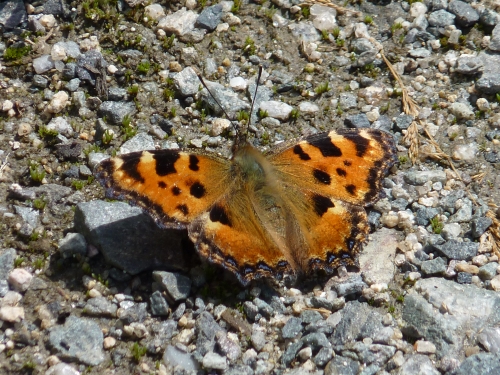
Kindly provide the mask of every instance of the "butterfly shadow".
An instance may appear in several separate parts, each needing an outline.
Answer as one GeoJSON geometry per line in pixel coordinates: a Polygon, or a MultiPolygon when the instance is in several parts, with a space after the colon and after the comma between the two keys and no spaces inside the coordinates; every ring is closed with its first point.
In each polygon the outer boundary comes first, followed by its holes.
{"type": "Polygon", "coordinates": [[[186,230],[168,229],[158,227],[152,218],[137,207],[129,207],[126,217],[117,218],[116,212],[120,211],[126,203],[118,202],[110,202],[94,201],[78,205],[75,215],[75,230],[84,235],[88,243],[98,249],[108,264],[133,275],[150,270],[187,271],[201,262],[192,243],[188,238],[186,230]],[[100,203],[102,209],[96,209],[100,203]]]}

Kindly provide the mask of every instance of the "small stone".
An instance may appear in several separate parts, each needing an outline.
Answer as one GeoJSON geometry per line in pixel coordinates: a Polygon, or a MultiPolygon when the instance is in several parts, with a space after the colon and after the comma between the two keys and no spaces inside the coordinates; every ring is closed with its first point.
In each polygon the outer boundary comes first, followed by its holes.
{"type": "Polygon", "coordinates": [[[227,366],[226,358],[223,357],[213,352],[208,352],[203,358],[203,359],[202,363],[204,368],[218,370],[224,370],[228,367],[227,366]]]}
{"type": "Polygon", "coordinates": [[[369,128],[371,125],[366,114],[365,113],[361,113],[359,114],[355,114],[346,116],[345,121],[344,120],[346,126],[352,128],[369,128]]]}
{"type": "Polygon", "coordinates": [[[336,10],[332,8],[319,4],[315,4],[310,7],[310,17],[309,17],[312,21],[315,28],[321,31],[324,30],[333,30],[336,26],[336,10]]]}
{"type": "Polygon", "coordinates": [[[492,219],[488,217],[480,217],[472,220],[471,224],[472,236],[475,238],[479,238],[493,223],[492,219]]]}
{"type": "Polygon", "coordinates": [[[421,265],[421,270],[423,274],[427,276],[442,275],[446,270],[447,263],[446,262],[443,258],[439,257],[434,259],[433,260],[423,261],[421,265]]]}
{"type": "Polygon", "coordinates": [[[61,116],[52,118],[47,127],[48,130],[53,130],[67,137],[71,137],[74,133],[73,129],[66,119],[64,117],[61,116]]]}
{"type": "Polygon", "coordinates": [[[104,354],[102,350],[103,344],[103,334],[98,324],[89,319],[81,318],[71,315],[66,320],[63,326],[58,325],[50,329],[48,337],[48,344],[58,355],[61,358],[69,360],[75,360],[91,366],[96,366],[103,362],[105,358],[104,354]]]}
{"type": "Polygon", "coordinates": [[[470,161],[475,160],[477,152],[478,152],[478,147],[476,143],[475,142],[473,143],[461,145],[458,145],[454,147],[452,154],[453,159],[458,160],[470,161]]]}
{"type": "Polygon", "coordinates": [[[112,318],[116,316],[117,306],[106,298],[107,297],[99,296],[94,298],[90,298],[87,302],[84,308],[84,313],[91,316],[108,317],[112,318]]]}
{"type": "Polygon", "coordinates": [[[144,8],[144,12],[145,16],[152,20],[156,21],[165,16],[165,12],[160,4],[150,4],[144,8]]]}
{"type": "Polygon", "coordinates": [[[34,70],[35,70],[36,74],[42,74],[54,68],[54,61],[53,61],[51,56],[49,55],[43,55],[39,57],[32,60],[34,61],[32,62],[34,70]]]}
{"type": "Polygon", "coordinates": [[[130,301],[125,301],[120,304],[121,308],[117,311],[117,315],[120,320],[126,324],[130,325],[133,323],[139,323],[143,322],[146,318],[148,314],[147,313],[147,303],[133,303],[132,302],[132,306],[128,306],[124,309],[124,303],[131,303],[130,301]]]}
{"type": "Polygon", "coordinates": [[[304,348],[297,353],[297,356],[303,361],[305,361],[311,358],[312,356],[312,349],[309,347],[305,347],[307,348],[304,348]]]}
{"type": "Polygon", "coordinates": [[[213,120],[210,135],[215,136],[217,136],[221,134],[232,126],[230,120],[221,118],[217,118],[213,120]]]}
{"type": "Polygon", "coordinates": [[[290,114],[293,109],[290,105],[279,101],[264,101],[260,103],[259,110],[267,112],[268,116],[284,121],[288,119],[290,114]]]}
{"type": "Polygon", "coordinates": [[[302,320],[299,318],[295,317],[291,317],[283,327],[282,330],[282,337],[285,339],[290,339],[296,337],[303,329],[302,324],[302,320]]]}
{"type": "Polygon", "coordinates": [[[409,53],[410,56],[414,58],[425,58],[430,56],[431,55],[431,51],[430,51],[426,48],[416,48],[418,49],[411,50],[409,53]]]}
{"type": "Polygon", "coordinates": [[[497,274],[497,269],[499,264],[496,262],[491,262],[479,268],[478,276],[484,281],[487,280],[492,280],[497,274]]]}
{"type": "Polygon", "coordinates": [[[300,113],[307,114],[312,114],[316,113],[320,110],[318,106],[314,103],[309,102],[305,101],[302,101],[299,105],[299,109],[300,113]]]}
{"type": "Polygon", "coordinates": [[[418,353],[427,354],[432,354],[436,353],[436,347],[432,342],[423,340],[417,340],[414,345],[415,349],[418,353]]]}
{"type": "Polygon", "coordinates": [[[177,36],[182,36],[191,32],[194,28],[195,23],[198,17],[197,13],[190,10],[186,10],[185,8],[164,17],[160,18],[157,27],[165,31],[167,35],[174,34],[177,36]]]}
{"type": "Polygon", "coordinates": [[[457,0],[454,0],[449,3],[448,7],[448,11],[456,16],[455,23],[460,26],[467,27],[473,26],[479,19],[479,15],[475,9],[469,4],[465,2],[457,0]]]}
{"type": "Polygon", "coordinates": [[[191,288],[191,280],[187,277],[180,274],[176,273],[161,271],[154,271],[153,274],[153,278],[156,282],[160,283],[163,289],[176,301],[185,300],[189,296],[191,288]]]}
{"type": "Polygon", "coordinates": [[[25,122],[23,122],[19,124],[17,133],[19,137],[24,137],[32,133],[32,128],[30,124],[25,122]]]}
{"type": "MultiPolygon", "coordinates": [[[[467,74],[476,74],[483,69],[483,61],[476,56],[464,55],[457,60],[457,65],[455,69],[456,73],[467,74]]],[[[480,99],[486,100],[487,104],[487,100],[483,98],[480,99]]]]}
{"type": "MultiPolygon", "coordinates": [[[[45,375],[78,375],[82,374],[71,366],[71,365],[64,363],[57,362],[57,363],[52,364],[50,368],[45,372],[45,375]]],[[[59,362],[59,359],[55,356],[50,356],[54,358],[56,358],[59,362]]]]}
{"type": "Polygon", "coordinates": [[[441,245],[436,244],[434,247],[441,254],[449,259],[462,260],[471,260],[478,253],[479,243],[467,242],[460,242],[456,240],[450,240],[445,243],[441,245]]]}
{"type": "Polygon", "coordinates": [[[456,223],[446,223],[443,227],[442,232],[441,230],[441,235],[445,240],[456,239],[459,237],[462,231],[460,224],[456,223]]]}
{"type": "Polygon", "coordinates": [[[350,93],[341,93],[339,99],[339,105],[341,109],[346,110],[352,109],[357,107],[357,98],[354,94],[350,93]]]}
{"type": "Polygon", "coordinates": [[[428,20],[430,26],[444,27],[446,26],[453,25],[456,17],[455,15],[443,9],[441,9],[430,13],[428,20]]]}
{"type": "Polygon", "coordinates": [[[174,84],[176,89],[182,97],[185,97],[193,95],[197,93],[200,83],[197,74],[191,67],[187,67],[174,76],[174,84]]]}
{"type": "Polygon", "coordinates": [[[87,254],[87,243],[84,236],[79,233],[67,233],[65,237],[58,242],[59,251],[63,257],[63,258],[67,258],[74,255],[79,254],[83,256],[87,254]]]}
{"type": "Polygon", "coordinates": [[[463,103],[455,102],[449,108],[451,113],[459,119],[464,119],[468,120],[476,118],[475,117],[475,115],[469,105],[463,103]]]}
{"type": "Polygon", "coordinates": [[[156,291],[151,295],[150,300],[151,311],[152,315],[159,316],[167,316],[169,312],[169,307],[167,302],[163,296],[160,291],[156,291]]]}
{"type": "Polygon", "coordinates": [[[490,284],[493,290],[498,291],[500,291],[500,275],[498,275],[491,279],[491,284],[490,284]]]}
{"type": "Polygon", "coordinates": [[[223,14],[223,8],[221,4],[217,4],[212,6],[204,8],[198,17],[194,26],[211,31],[215,30],[220,21],[223,14]]]}
{"type": "Polygon", "coordinates": [[[459,272],[466,273],[473,275],[474,275],[478,274],[479,270],[479,269],[477,266],[465,263],[457,263],[455,267],[455,270],[459,272]]]}
{"type": "Polygon", "coordinates": [[[46,111],[50,113],[58,113],[62,111],[66,106],[69,102],[69,96],[66,92],[62,90],[54,94],[50,102],[46,108],[46,111]]]}
{"type": "Polygon", "coordinates": [[[260,352],[264,346],[266,342],[265,337],[265,333],[259,330],[254,330],[252,333],[251,338],[252,346],[257,350],[255,351],[260,352]]]}
{"type": "Polygon", "coordinates": [[[109,349],[113,348],[116,344],[116,339],[112,337],[105,337],[103,341],[103,345],[104,349],[108,350],[109,349]]]}
{"type": "Polygon", "coordinates": [[[0,309],[0,320],[11,323],[19,322],[25,318],[24,312],[24,308],[23,307],[11,306],[1,306],[0,309]]]}
{"type": "Polygon", "coordinates": [[[472,259],[473,264],[479,267],[486,265],[488,262],[489,261],[487,256],[483,254],[476,256],[472,259]]]}
{"type": "Polygon", "coordinates": [[[460,284],[471,284],[473,275],[469,273],[463,272],[458,272],[457,277],[457,282],[460,284]]]}
{"type": "Polygon", "coordinates": [[[405,181],[409,184],[419,186],[424,185],[427,181],[436,182],[446,183],[447,179],[445,172],[440,170],[436,170],[432,171],[411,171],[407,173],[404,177],[405,181]]]}
{"type": "Polygon", "coordinates": [[[238,91],[242,91],[246,90],[248,85],[246,81],[243,77],[235,77],[231,78],[229,83],[231,88],[238,91]]]}
{"type": "Polygon", "coordinates": [[[17,269],[12,270],[9,275],[7,280],[12,287],[15,291],[24,292],[29,288],[31,282],[33,277],[31,273],[24,269],[20,268],[15,268],[17,269]]]}

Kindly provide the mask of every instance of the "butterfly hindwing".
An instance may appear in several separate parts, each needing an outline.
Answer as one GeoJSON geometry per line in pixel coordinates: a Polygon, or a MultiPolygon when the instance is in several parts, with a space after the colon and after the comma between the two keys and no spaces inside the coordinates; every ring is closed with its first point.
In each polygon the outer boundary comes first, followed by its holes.
{"type": "Polygon", "coordinates": [[[218,201],[206,212],[197,218],[188,228],[189,235],[201,255],[210,261],[221,265],[235,274],[244,286],[253,279],[263,277],[273,277],[280,278],[285,275],[292,275],[294,271],[291,258],[287,250],[268,229],[262,221],[263,217],[255,211],[255,202],[252,202],[251,197],[241,191],[235,190],[232,193],[218,201]]]}
{"type": "Polygon", "coordinates": [[[96,175],[107,189],[106,194],[109,198],[129,200],[143,207],[155,218],[158,223],[168,227],[183,227],[209,208],[215,201],[221,197],[231,184],[229,178],[230,161],[215,156],[176,150],[154,150],[130,153],[103,161],[96,169],[96,175]]]}

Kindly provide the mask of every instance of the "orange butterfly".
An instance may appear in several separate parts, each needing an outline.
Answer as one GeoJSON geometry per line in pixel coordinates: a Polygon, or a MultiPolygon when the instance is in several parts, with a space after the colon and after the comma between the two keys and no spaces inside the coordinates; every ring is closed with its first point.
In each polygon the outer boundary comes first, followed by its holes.
{"type": "Polygon", "coordinates": [[[189,150],[156,150],[130,153],[103,161],[97,168],[96,175],[107,189],[107,197],[127,199],[141,206],[161,225],[171,228],[186,229],[198,252],[209,261],[221,265],[235,274],[244,286],[253,279],[263,277],[293,277],[300,273],[308,273],[320,269],[330,273],[340,265],[357,265],[357,256],[370,230],[364,206],[372,204],[379,198],[382,179],[395,162],[396,148],[392,136],[382,131],[373,129],[341,129],[307,137],[281,145],[266,153],[262,153],[246,141],[246,137],[240,131],[233,146],[233,156],[229,161],[214,154],[189,150]]]}

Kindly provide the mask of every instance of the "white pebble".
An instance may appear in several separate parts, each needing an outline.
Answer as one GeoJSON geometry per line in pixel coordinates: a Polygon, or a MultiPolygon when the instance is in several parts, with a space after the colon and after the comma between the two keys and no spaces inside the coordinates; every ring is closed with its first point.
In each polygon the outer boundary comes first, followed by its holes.
{"type": "Polygon", "coordinates": [[[231,78],[229,83],[231,88],[238,91],[245,91],[248,85],[245,79],[241,77],[234,77],[232,78],[231,78]]]}
{"type": "Polygon", "coordinates": [[[28,289],[30,284],[33,277],[29,272],[21,268],[17,268],[10,272],[8,277],[8,281],[12,288],[16,291],[24,292],[28,289]]]}
{"type": "Polygon", "coordinates": [[[24,308],[20,307],[10,306],[3,306],[1,307],[0,308],[0,320],[12,323],[17,322],[21,322],[19,321],[24,320],[25,315],[24,314],[24,308]]]}

